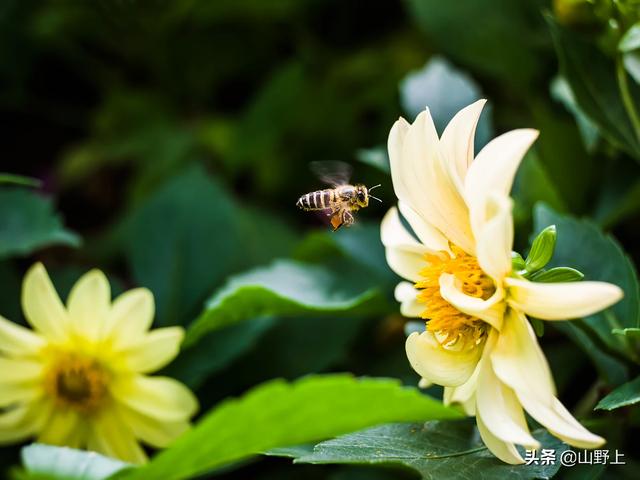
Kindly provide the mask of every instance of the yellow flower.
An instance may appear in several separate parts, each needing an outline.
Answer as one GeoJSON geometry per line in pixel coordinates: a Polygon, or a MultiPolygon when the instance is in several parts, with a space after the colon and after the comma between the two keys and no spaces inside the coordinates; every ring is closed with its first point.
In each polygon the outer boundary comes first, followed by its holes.
{"type": "Polygon", "coordinates": [[[177,355],[184,332],[179,326],[149,331],[154,315],[154,301],[150,290],[139,288],[123,293],[112,302],[108,280],[100,270],[93,270],[84,275],[72,288],[65,309],[42,264],[36,264],[28,272],[23,282],[22,306],[25,317],[35,331],[29,330],[0,317],[0,443],[11,443],[35,436],[39,442],[92,450],[130,462],[141,463],[146,461],[146,455],[137,440],[154,447],[164,447],[189,428],[189,420],[198,408],[197,401],[189,389],[177,381],[166,377],[150,377],[146,375],[168,364],[177,355]]]}
{"type": "Polygon", "coordinates": [[[423,380],[445,386],[444,401],[461,403],[469,415],[475,415],[480,433],[487,447],[503,461],[514,464],[524,462],[514,445],[536,448],[540,444],[531,435],[525,420],[524,410],[553,434],[569,444],[581,448],[595,448],[605,441],[581,426],[558,400],[550,370],[526,315],[548,320],[577,318],[597,312],[622,298],[621,288],[601,282],[533,283],[512,273],[511,253],[513,241],[512,202],[508,195],[519,163],[539,133],[530,129],[514,130],[497,137],[485,146],[474,159],[474,137],[476,125],[485,101],[481,100],[463,109],[454,117],[439,139],[428,110],[421,113],[412,125],[400,118],[391,129],[388,142],[393,186],[400,203],[386,214],[381,226],[381,235],[388,263],[395,272],[409,281],[398,284],[395,294],[404,316],[427,319],[425,332],[410,334],[405,345],[410,364],[423,380]],[[402,224],[399,212],[415,233],[415,238],[402,224]]]}

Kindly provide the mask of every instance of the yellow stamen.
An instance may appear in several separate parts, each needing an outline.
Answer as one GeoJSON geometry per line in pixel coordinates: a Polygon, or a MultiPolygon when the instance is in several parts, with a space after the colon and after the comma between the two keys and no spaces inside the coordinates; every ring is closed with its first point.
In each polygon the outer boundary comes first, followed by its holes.
{"type": "Polygon", "coordinates": [[[469,255],[457,246],[451,245],[452,256],[445,253],[445,257],[427,254],[425,258],[428,265],[419,273],[424,279],[416,283],[416,288],[421,290],[418,296],[418,301],[426,305],[426,310],[422,313],[422,318],[427,319],[427,330],[434,332],[443,344],[451,344],[459,341],[470,342],[473,346],[483,339],[486,333],[486,323],[476,317],[461,312],[443,298],[440,293],[439,279],[442,274],[446,273],[454,275],[461,285],[461,290],[467,295],[485,300],[491,297],[495,291],[495,287],[491,279],[481,269],[475,257],[469,255]]]}
{"type": "Polygon", "coordinates": [[[93,411],[102,405],[107,397],[110,374],[99,362],[92,358],[72,353],[63,352],[55,354],[55,359],[45,377],[45,389],[55,400],[64,406],[86,413],[93,411]]]}

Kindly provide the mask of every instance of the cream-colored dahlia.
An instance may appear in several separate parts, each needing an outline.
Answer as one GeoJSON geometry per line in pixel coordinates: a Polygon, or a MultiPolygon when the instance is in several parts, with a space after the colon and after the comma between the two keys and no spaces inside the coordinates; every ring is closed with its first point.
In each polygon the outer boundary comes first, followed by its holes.
{"type": "Polygon", "coordinates": [[[600,282],[534,283],[520,276],[512,269],[513,223],[509,193],[518,165],[539,133],[531,129],[518,129],[499,136],[487,144],[474,159],[474,133],[483,105],[483,99],[463,109],[453,118],[439,139],[428,110],[421,113],[412,125],[401,118],[392,127],[388,142],[393,186],[400,202],[386,214],[381,226],[381,235],[390,268],[409,281],[397,285],[396,293],[403,315],[426,319],[426,331],[408,336],[406,350],[410,363],[424,381],[445,386],[444,401],[461,403],[468,414],[475,415],[480,433],[487,447],[503,461],[514,464],[524,462],[514,445],[537,448],[539,443],[530,433],[524,414],[524,410],[553,434],[569,444],[581,448],[594,448],[604,443],[604,439],[587,431],[557,399],[551,372],[526,315],[546,320],[561,320],[585,316],[610,306],[623,296],[618,286],[600,282]],[[413,234],[402,224],[400,213],[411,228],[413,234]]]}
{"type": "Polygon", "coordinates": [[[164,447],[190,427],[189,421],[198,408],[196,399],[189,389],[173,378],[146,376],[169,363],[177,354],[184,333],[181,327],[168,327],[149,331],[154,315],[154,301],[151,292],[143,288],[127,291],[111,302],[109,282],[101,271],[93,270],[84,275],[72,288],[65,308],[56,292],[42,264],[35,264],[25,276],[22,295],[23,312],[34,332],[0,317],[0,444],[11,443],[35,436],[39,442],[88,449],[130,462],[143,463],[147,457],[138,440],[154,447],[164,447]]]}

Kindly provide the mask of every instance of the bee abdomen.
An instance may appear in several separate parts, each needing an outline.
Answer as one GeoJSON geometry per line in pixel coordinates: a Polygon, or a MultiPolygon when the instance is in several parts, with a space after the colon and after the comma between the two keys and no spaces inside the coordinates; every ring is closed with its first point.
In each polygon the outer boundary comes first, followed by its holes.
{"type": "Polygon", "coordinates": [[[327,188],[326,190],[314,191],[301,196],[296,203],[298,207],[304,210],[323,210],[330,207],[334,197],[333,191],[327,188]]]}

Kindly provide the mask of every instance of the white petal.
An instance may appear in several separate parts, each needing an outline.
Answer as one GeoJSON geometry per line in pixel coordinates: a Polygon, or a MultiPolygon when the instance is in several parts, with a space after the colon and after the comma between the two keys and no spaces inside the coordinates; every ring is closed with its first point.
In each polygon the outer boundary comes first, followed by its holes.
{"type": "Polygon", "coordinates": [[[403,201],[399,201],[398,207],[402,215],[407,221],[423,245],[434,252],[443,251],[450,253],[449,242],[443,234],[419,215],[419,214],[403,201]]]}
{"type": "Polygon", "coordinates": [[[381,225],[381,238],[382,242],[385,247],[387,262],[393,271],[402,277],[415,282],[419,281],[420,277],[419,273],[426,265],[425,254],[430,253],[428,249],[414,239],[401,223],[397,209],[393,207],[387,213],[383,219],[381,225]]]}
{"type": "Polygon", "coordinates": [[[501,288],[497,288],[495,292],[489,299],[485,300],[481,298],[469,296],[460,290],[461,287],[460,282],[454,275],[445,273],[441,275],[439,279],[441,297],[452,305],[458,310],[468,315],[475,316],[488,323],[500,331],[502,325],[505,308],[505,303],[502,301],[504,297],[504,293],[501,288]]]}
{"type": "Polygon", "coordinates": [[[405,176],[402,174],[404,170],[403,159],[403,146],[405,137],[410,125],[403,117],[395,122],[390,131],[388,139],[388,149],[393,187],[396,194],[397,198],[404,202],[411,204],[411,189],[416,187],[413,184],[409,185],[405,182],[405,176]]]}
{"type": "Polygon", "coordinates": [[[423,304],[419,303],[417,297],[419,290],[415,289],[411,283],[407,282],[400,282],[395,289],[395,299],[401,303],[400,311],[402,315],[409,318],[419,318],[426,308],[423,304]]]}
{"type": "Polygon", "coordinates": [[[478,414],[476,417],[477,426],[482,439],[489,450],[498,458],[504,462],[510,464],[521,464],[525,463],[515,447],[514,444],[505,442],[494,436],[488,429],[480,416],[478,414]]]}
{"type": "Polygon", "coordinates": [[[512,202],[509,197],[498,194],[490,194],[486,205],[488,212],[486,222],[481,226],[479,231],[474,232],[477,239],[477,245],[476,249],[478,262],[483,271],[493,278],[496,284],[501,284],[505,276],[512,272],[512,264],[511,253],[513,246],[513,235],[512,202]]]}
{"type": "Polygon", "coordinates": [[[446,405],[453,403],[458,403],[462,405],[466,414],[471,416],[476,414],[476,394],[478,378],[479,377],[480,365],[478,365],[469,379],[462,385],[455,387],[445,387],[445,395],[443,396],[443,400],[446,405]]]}
{"type": "Polygon", "coordinates": [[[23,282],[22,297],[22,308],[27,321],[39,332],[49,339],[55,341],[64,341],[67,337],[68,315],[42,263],[36,263],[26,274],[23,282]]]}
{"type": "Polygon", "coordinates": [[[529,448],[539,448],[539,442],[532,437],[529,431],[522,408],[514,392],[500,381],[496,376],[488,359],[482,359],[477,388],[477,415],[481,417],[486,427],[494,436],[507,443],[523,445],[529,448]]]}
{"type": "Polygon", "coordinates": [[[91,340],[97,340],[104,329],[111,302],[110,285],[104,273],[99,270],[92,270],[80,278],[72,288],[68,298],[67,307],[71,325],[75,332],[82,337],[91,340]]]}
{"type": "Polygon", "coordinates": [[[459,178],[463,181],[468,169],[474,158],[474,139],[477,124],[486,100],[481,99],[459,111],[448,124],[443,133],[440,140],[443,154],[448,157],[448,162],[454,164],[459,178]]]}
{"type": "Polygon", "coordinates": [[[474,371],[482,350],[482,346],[458,350],[442,347],[431,332],[426,331],[419,334],[415,331],[407,338],[405,347],[408,358],[414,370],[422,377],[436,384],[446,386],[458,386],[464,384],[470,377],[474,371]]]}
{"type": "Polygon", "coordinates": [[[606,308],[620,300],[623,296],[623,291],[615,285],[604,282],[587,281],[583,282],[549,283],[532,282],[513,278],[506,278],[505,283],[508,287],[508,302],[515,308],[521,310],[534,317],[547,320],[558,320],[578,318],[590,315],[606,308]]]}
{"type": "Polygon", "coordinates": [[[525,154],[538,135],[538,131],[530,129],[518,129],[506,133],[497,137],[487,144],[479,153],[469,168],[465,181],[465,196],[471,215],[471,222],[474,231],[478,231],[480,226],[485,222],[486,214],[485,204],[488,196],[491,192],[506,195],[510,192],[514,177],[520,163],[525,154]]]}

